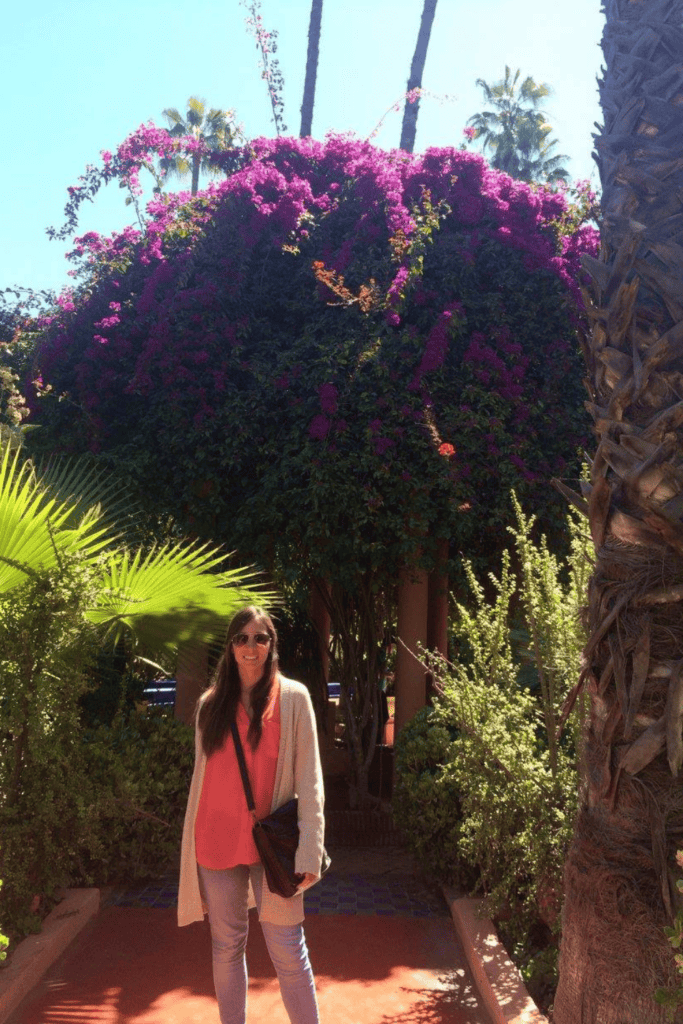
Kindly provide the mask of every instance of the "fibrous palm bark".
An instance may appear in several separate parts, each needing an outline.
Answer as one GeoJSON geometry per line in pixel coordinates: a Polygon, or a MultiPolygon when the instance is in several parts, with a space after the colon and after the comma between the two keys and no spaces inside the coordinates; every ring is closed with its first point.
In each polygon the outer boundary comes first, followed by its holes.
{"type": "Polygon", "coordinates": [[[675,910],[674,857],[683,840],[682,732],[683,684],[683,0],[605,0],[604,71],[600,87],[605,126],[595,140],[603,190],[602,258],[584,262],[592,278],[588,307],[592,334],[586,345],[590,399],[598,443],[584,497],[597,558],[588,594],[589,639],[578,687],[588,690],[590,710],[584,742],[581,806],[565,869],[565,904],[555,1024],[641,1024],[667,1019],[652,994],[672,981],[673,959],[663,931],[675,910]]]}

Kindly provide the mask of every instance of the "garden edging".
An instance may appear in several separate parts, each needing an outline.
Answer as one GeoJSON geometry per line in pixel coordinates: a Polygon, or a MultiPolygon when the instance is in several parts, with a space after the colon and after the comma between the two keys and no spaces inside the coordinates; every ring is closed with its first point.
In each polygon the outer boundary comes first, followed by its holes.
{"type": "Polygon", "coordinates": [[[64,898],[45,919],[40,933],[26,937],[11,955],[6,967],[0,968],[0,1024],[4,1023],[91,918],[98,912],[100,903],[100,890],[96,888],[67,889],[64,898]]]}
{"type": "Polygon", "coordinates": [[[477,989],[491,1018],[492,1024],[548,1024],[547,1018],[541,1013],[527,992],[519,972],[508,956],[491,921],[478,915],[481,901],[461,896],[445,885],[443,891],[477,989]]]}

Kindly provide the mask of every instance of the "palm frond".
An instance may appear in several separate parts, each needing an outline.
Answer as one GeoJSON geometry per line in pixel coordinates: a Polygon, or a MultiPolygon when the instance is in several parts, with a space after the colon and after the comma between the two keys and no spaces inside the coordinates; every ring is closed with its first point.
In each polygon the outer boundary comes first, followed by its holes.
{"type": "Polygon", "coordinates": [[[159,160],[159,165],[168,177],[174,177],[183,178],[192,172],[192,166],[188,160],[179,153],[172,157],[164,157],[159,160]]]}
{"type": "Polygon", "coordinates": [[[51,495],[43,488],[32,464],[21,459],[20,453],[6,446],[0,465],[0,594],[5,594],[25,582],[28,577],[43,569],[58,566],[61,552],[80,552],[86,563],[92,563],[111,540],[108,529],[102,526],[96,509],[82,516],[80,522],[73,523],[72,506],[68,501],[61,501],[51,495]]]}
{"type": "Polygon", "coordinates": [[[66,527],[75,524],[86,514],[90,514],[97,509],[102,529],[109,528],[113,539],[125,533],[126,525],[139,511],[139,504],[122,481],[104,472],[101,467],[87,456],[74,460],[59,456],[52,456],[45,462],[39,462],[35,468],[41,485],[47,495],[53,497],[60,503],[67,503],[72,511],[65,523],[66,527]]]}
{"type": "Polygon", "coordinates": [[[111,557],[104,569],[101,597],[97,606],[87,613],[90,621],[104,627],[116,636],[129,631],[148,649],[172,652],[182,643],[192,640],[209,640],[223,635],[228,620],[238,608],[250,603],[271,604],[276,595],[258,582],[258,572],[243,568],[215,571],[228,557],[222,550],[204,545],[168,544],[144,554],[141,549],[134,553],[126,552],[111,557]]]}
{"type": "Polygon", "coordinates": [[[176,108],[165,108],[162,113],[169,124],[176,126],[181,124],[185,121],[182,116],[176,108]]]}
{"type": "Polygon", "coordinates": [[[188,108],[186,118],[188,124],[194,127],[199,127],[204,121],[206,110],[206,105],[205,101],[197,97],[190,97],[188,100],[188,108]]]}

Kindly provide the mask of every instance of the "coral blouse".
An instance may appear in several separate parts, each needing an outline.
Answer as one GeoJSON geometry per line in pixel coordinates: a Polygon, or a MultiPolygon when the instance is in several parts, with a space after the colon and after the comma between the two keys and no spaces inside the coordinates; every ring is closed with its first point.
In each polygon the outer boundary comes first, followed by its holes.
{"type": "MultiPolygon", "coordinates": [[[[195,825],[196,862],[207,868],[218,870],[260,861],[252,836],[253,821],[248,809],[232,736],[229,731],[224,742],[207,760],[195,825]]],[[[276,680],[262,719],[262,737],[255,752],[246,738],[250,721],[241,701],[238,706],[236,719],[254,799],[257,819],[271,813],[280,740],[280,686],[276,680]]]]}

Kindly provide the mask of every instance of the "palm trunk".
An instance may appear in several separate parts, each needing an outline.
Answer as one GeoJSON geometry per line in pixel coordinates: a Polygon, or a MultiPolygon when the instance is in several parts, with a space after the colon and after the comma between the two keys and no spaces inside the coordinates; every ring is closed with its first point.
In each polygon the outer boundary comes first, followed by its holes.
{"type": "Polygon", "coordinates": [[[656,987],[670,985],[675,975],[673,956],[663,931],[675,912],[674,856],[683,843],[683,789],[681,785],[683,690],[683,293],[683,77],[683,0],[605,0],[606,23],[602,43],[606,68],[600,86],[605,125],[595,144],[603,188],[602,259],[584,261],[592,278],[591,337],[586,346],[592,412],[599,441],[585,495],[596,560],[588,597],[589,640],[579,683],[589,692],[591,709],[584,742],[581,805],[565,869],[565,906],[554,1024],[648,1024],[668,1019],[652,997],[656,987]]]}
{"type": "Polygon", "coordinates": [[[300,137],[311,136],[319,51],[323,0],[312,0],[309,28],[306,70],[303,97],[301,109],[301,120],[300,137]]]}
{"type": "Polygon", "coordinates": [[[192,158],[192,169],[191,190],[191,194],[195,196],[198,190],[199,174],[200,170],[201,156],[197,153],[193,153],[192,158]]]}
{"type": "MultiPolygon", "coordinates": [[[[424,0],[421,22],[407,86],[408,95],[415,89],[421,87],[424,69],[432,26],[435,14],[437,0],[424,0]]],[[[414,149],[418,113],[420,100],[418,96],[412,103],[406,98],[399,149],[412,153],[414,149]]]]}

